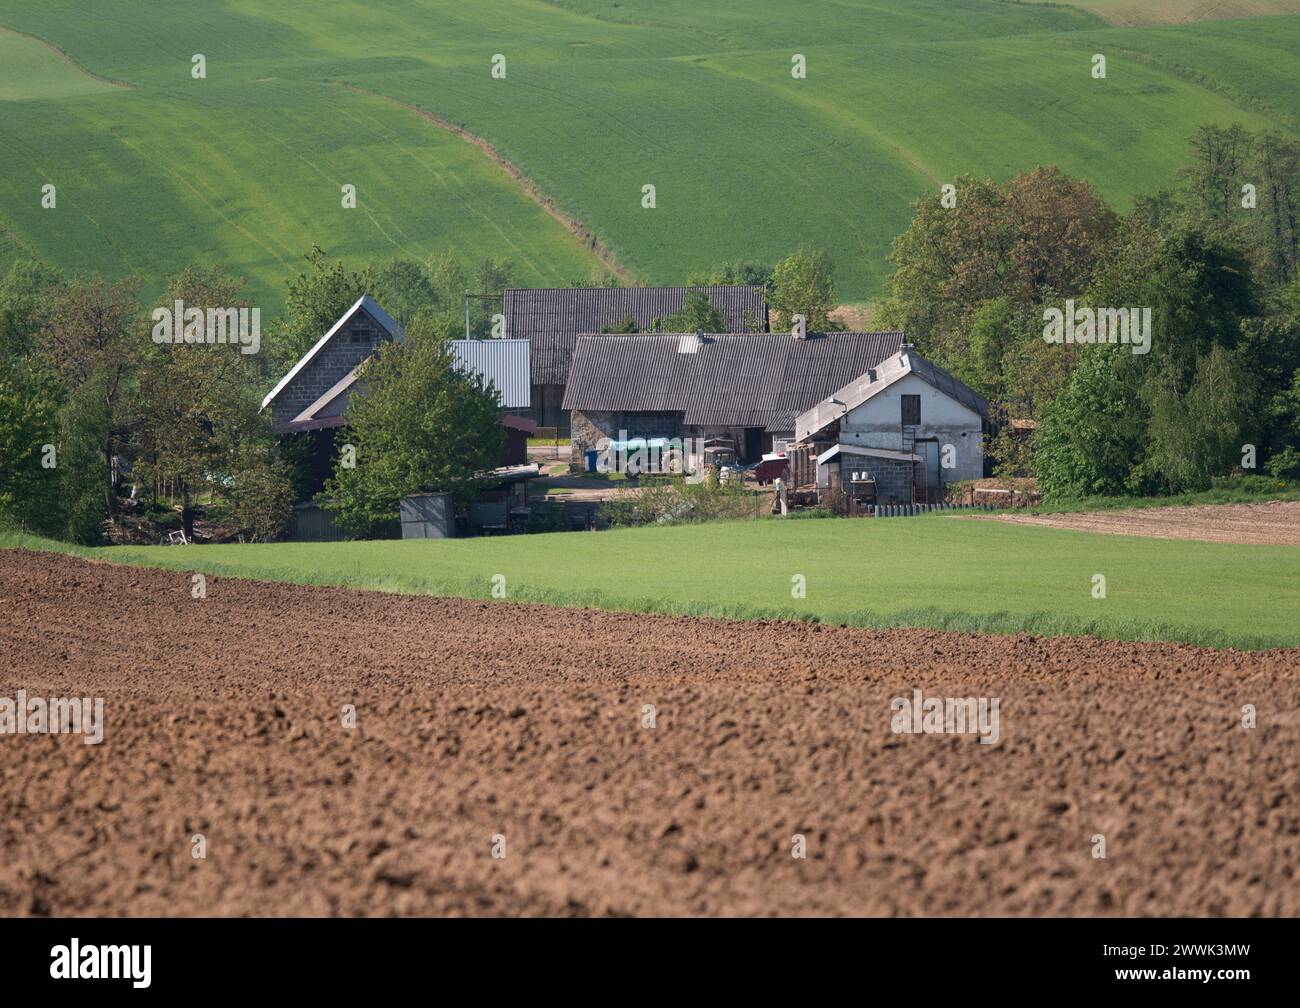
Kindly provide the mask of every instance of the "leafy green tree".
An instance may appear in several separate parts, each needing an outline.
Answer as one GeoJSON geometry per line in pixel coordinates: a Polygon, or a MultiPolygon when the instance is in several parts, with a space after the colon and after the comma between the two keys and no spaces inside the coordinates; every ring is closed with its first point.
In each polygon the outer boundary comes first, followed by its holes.
{"type": "Polygon", "coordinates": [[[1003,297],[1015,313],[1039,308],[1044,301],[1078,296],[1085,291],[1100,257],[1115,232],[1116,217],[1088,182],[1067,177],[1056,168],[1039,168],[1001,184],[964,176],[956,181],[956,206],[947,207],[933,195],[918,202],[912,224],[895,242],[891,257],[894,267],[879,314],[882,324],[904,330],[922,352],[956,373],[981,366],[969,362],[971,327],[986,303],[1003,297]]]}
{"type": "Polygon", "coordinates": [[[1266,418],[1271,431],[1269,456],[1265,464],[1268,471],[1276,478],[1295,481],[1300,479],[1300,368],[1294,374],[1290,383],[1270,400],[1266,412],[1266,418]]]}
{"type": "Polygon", "coordinates": [[[466,272],[463,265],[455,257],[448,253],[441,256],[432,262],[430,269],[430,281],[438,296],[438,303],[445,308],[460,310],[463,305],[463,296],[469,285],[466,272]]]}
{"type": "Polygon", "coordinates": [[[62,280],[61,274],[36,261],[21,260],[12,264],[0,285],[0,358],[9,359],[26,356],[35,349],[47,302],[51,292],[62,280]]]}
{"type": "Polygon", "coordinates": [[[216,506],[215,513],[219,519],[252,541],[270,541],[282,537],[287,530],[295,498],[291,482],[291,470],[279,454],[273,441],[266,437],[242,438],[230,447],[228,455],[231,478],[216,506]]]}
{"type": "Polygon", "coordinates": [[[777,329],[792,329],[794,315],[801,315],[805,317],[807,332],[834,331],[838,326],[830,320],[830,313],[837,305],[831,258],[826,251],[801,248],[775,266],[772,271],[769,304],[776,316],[777,329]]]}
{"type": "Polygon", "coordinates": [[[1241,204],[1242,184],[1247,182],[1246,169],[1251,156],[1252,137],[1239,123],[1225,128],[1212,125],[1201,125],[1190,140],[1190,160],[1180,173],[1184,182],[1184,198],[1192,216],[1192,223],[1210,227],[1221,233],[1240,228],[1244,223],[1241,204]]]}
{"type": "Polygon", "coordinates": [[[110,381],[107,374],[100,371],[67,393],[61,409],[57,462],[59,477],[62,529],[57,538],[88,545],[101,544],[105,539],[106,525],[114,514],[114,498],[111,485],[111,454],[105,455],[106,438],[114,437],[115,407],[107,387],[110,381]]]}
{"type": "Polygon", "coordinates": [[[1094,495],[1119,495],[1140,490],[1129,481],[1132,471],[1144,453],[1143,434],[1147,418],[1121,364],[1126,348],[1097,345],[1085,351],[1066,388],[1046,407],[1034,439],[1033,470],[1041,490],[1050,497],[1074,497],[1094,495]]]}
{"type": "Polygon", "coordinates": [[[375,277],[370,269],[354,270],[331,258],[317,245],[306,256],[307,268],[289,283],[284,314],[269,327],[263,342],[269,376],[277,377],[287,372],[334,324],[351,305],[375,286],[375,277]]]}
{"type": "Polygon", "coordinates": [[[476,295],[471,301],[471,334],[473,338],[483,339],[492,337],[493,315],[502,312],[504,292],[510,283],[511,264],[503,259],[488,257],[481,262],[476,272],[472,293],[476,295]]]}
{"type": "Polygon", "coordinates": [[[58,464],[69,521],[67,536],[79,542],[98,542],[104,522],[111,518],[115,504],[110,478],[113,455],[122,453],[127,431],[130,394],[139,364],[149,343],[147,329],[141,324],[137,277],[109,284],[96,277],[57,285],[49,290],[38,350],[65,390],[60,417],[61,447],[58,464]]]}
{"type": "Polygon", "coordinates": [[[770,287],[773,274],[773,267],[747,261],[740,261],[711,269],[694,272],[686,279],[689,286],[755,286],[770,287]]]}
{"type": "Polygon", "coordinates": [[[1245,212],[1247,217],[1248,248],[1252,251],[1258,274],[1262,281],[1271,285],[1283,285],[1296,281],[1298,256],[1300,252],[1300,143],[1269,130],[1254,140],[1248,174],[1256,186],[1257,207],[1245,212]]]}
{"type": "Polygon", "coordinates": [[[637,324],[634,318],[629,315],[618,323],[606,326],[601,329],[601,334],[634,334],[638,332],[637,324]]]}
{"type": "Polygon", "coordinates": [[[1155,387],[1148,430],[1145,468],[1160,480],[1166,493],[1208,489],[1212,477],[1229,472],[1241,460],[1241,446],[1247,439],[1246,423],[1254,413],[1255,399],[1252,381],[1236,357],[1222,345],[1214,345],[1198,359],[1191,385],[1183,392],[1162,371],[1151,377],[1155,387]]]}
{"type": "Polygon", "coordinates": [[[57,536],[65,533],[58,454],[62,390],[49,368],[41,360],[0,357],[0,525],[19,527],[47,536],[57,536]],[[52,455],[44,448],[47,444],[55,447],[52,455]]]}
{"type": "Polygon", "coordinates": [[[1093,307],[1140,307],[1152,309],[1151,353],[1136,356],[1120,345],[1087,349],[1064,391],[1053,401],[1038,432],[1034,470],[1044,491],[1054,495],[1174,492],[1204,487],[1239,461],[1247,419],[1255,413],[1255,381],[1241,351],[1243,322],[1258,309],[1249,264],[1231,243],[1182,221],[1156,233],[1141,219],[1129,219],[1098,269],[1084,301],[1093,307]]]}
{"type": "Polygon", "coordinates": [[[460,371],[442,334],[417,320],[402,342],[383,345],[364,367],[362,386],[349,400],[348,425],[340,434],[339,443],[353,445],[355,465],[348,469],[344,452],[320,499],[349,533],[360,537],[384,533],[398,520],[400,498],[416,492],[450,492],[460,504],[467,503],[485,483],[484,474],[497,466],[503,442],[497,391],[479,375],[460,371]]]}
{"type": "Polygon", "coordinates": [[[407,259],[394,259],[372,270],[373,281],[369,292],[400,326],[405,327],[413,322],[418,313],[441,307],[439,294],[430,279],[428,271],[421,263],[407,259]]]}
{"type": "Polygon", "coordinates": [[[710,300],[704,292],[699,290],[688,290],[682,308],[678,311],[657,320],[656,330],[663,332],[694,332],[717,333],[724,332],[726,323],[722,313],[710,300]]]}
{"type": "Polygon", "coordinates": [[[1233,243],[1193,225],[1181,224],[1157,234],[1134,222],[1128,222],[1109,251],[1085,297],[1088,305],[1150,307],[1152,316],[1152,348],[1148,357],[1130,356],[1130,366],[1153,376],[1160,374],[1178,395],[1189,389],[1199,360],[1215,344],[1234,350],[1242,338],[1242,321],[1260,311],[1249,262],[1233,243]]]}
{"type": "MultiPolygon", "coordinates": [[[[253,487],[279,486],[277,492],[261,491],[263,499],[282,501],[281,525],[287,519],[291,489],[285,468],[276,455],[267,415],[259,413],[259,375],[250,357],[232,346],[217,344],[169,344],[155,347],[140,375],[132,442],[136,452],[135,477],[146,486],[166,479],[180,494],[182,529],[191,537],[199,502],[233,496],[243,500],[253,495],[253,487]]],[[[169,281],[164,303],[180,300],[194,307],[246,308],[242,280],[227,276],[218,268],[207,270],[190,267],[169,281]]],[[[266,535],[274,524],[259,518],[256,532],[266,535]]]]}

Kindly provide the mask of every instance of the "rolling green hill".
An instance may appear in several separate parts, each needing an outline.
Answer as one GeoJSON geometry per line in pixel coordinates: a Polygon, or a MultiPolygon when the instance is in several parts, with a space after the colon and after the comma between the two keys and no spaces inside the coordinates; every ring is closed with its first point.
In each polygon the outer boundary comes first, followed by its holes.
{"type": "Polygon", "coordinates": [[[1289,16],[1119,29],[1081,8],[984,0],[754,0],[704,5],[684,0],[489,0],[308,5],[260,0],[185,0],[160,8],[134,0],[0,2],[0,24],[36,38],[0,33],[0,260],[33,253],[76,272],[141,273],[154,294],[165,273],[187,262],[223,262],[250,278],[257,302],[274,310],[312,242],[356,261],[455,252],[463,258],[507,256],[522,283],[565,284],[600,265],[590,241],[538,203],[539,194],[592,231],[629,274],[647,282],[681,282],[689,270],[743,258],[770,262],[805,241],[830,249],[845,300],[871,298],[886,275],[889,244],[910,220],[909,204],[962,172],[1002,178],[1044,162],[1088,178],[1117,206],[1172,182],[1192,130],[1205,121],[1300,131],[1300,16],[1289,16]],[[537,188],[529,192],[484,150],[430,119],[434,116],[484,139],[537,188]],[[58,209],[40,209],[41,185],[58,186],[58,209]],[[357,185],[358,209],[340,207],[342,184],[357,185]],[[1107,80],[1092,79],[1092,54],[1107,55],[1107,80]],[[207,79],[191,78],[191,56],[206,56],[207,79]],[[791,77],[793,55],[807,57],[807,79],[791,77]],[[505,80],[489,73],[496,53],[506,56],[505,80]],[[657,207],[641,207],[645,184],[656,186],[657,207]]]}

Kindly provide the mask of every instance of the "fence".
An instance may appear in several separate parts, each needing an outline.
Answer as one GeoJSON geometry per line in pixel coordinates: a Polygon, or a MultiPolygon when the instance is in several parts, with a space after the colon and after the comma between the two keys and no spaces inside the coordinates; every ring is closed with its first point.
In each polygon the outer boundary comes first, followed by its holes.
{"type": "Polygon", "coordinates": [[[969,504],[939,503],[937,504],[918,504],[876,505],[873,517],[881,518],[914,516],[935,511],[954,511],[961,510],[992,511],[997,509],[991,504],[969,504]]]}

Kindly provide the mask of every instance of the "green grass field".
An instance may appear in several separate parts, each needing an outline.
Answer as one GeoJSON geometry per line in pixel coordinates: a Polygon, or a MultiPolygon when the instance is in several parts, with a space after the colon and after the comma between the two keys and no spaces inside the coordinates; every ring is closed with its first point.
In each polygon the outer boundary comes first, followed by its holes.
{"type": "Polygon", "coordinates": [[[504,575],[508,599],[658,613],[746,618],[792,618],[868,627],[913,626],[972,631],[1083,634],[1120,639],[1175,640],[1210,646],[1252,648],[1300,645],[1300,548],[1217,544],[1093,534],[938,516],[909,519],[767,520],[660,528],[455,540],[78,549],[2,535],[0,545],[54,548],[116,562],[261,579],[489,599],[494,575],[504,575]],[[1106,599],[1092,597],[1095,574],[1106,577],[1106,599]],[[806,578],[806,598],[791,597],[796,574],[806,578]]]}
{"type": "Polygon", "coordinates": [[[74,60],[29,39],[0,36],[0,260],[33,252],[74,271],[141,272],[155,294],[165,273],[189,261],[226,263],[250,278],[257,301],[273,310],[312,242],[356,260],[455,252],[510,257],[521,283],[562,284],[591,272],[596,257],[480,150],[419,116],[410,105],[484,136],[563,210],[588,225],[634,275],[647,282],[680,283],[689,270],[743,258],[770,262],[805,241],[828,248],[836,261],[840,295],[851,302],[879,293],[890,241],[909,223],[909,204],[961,173],[1002,178],[1045,162],[1086,177],[1121,209],[1137,195],[1171,185],[1195,126],[1209,122],[1300,131],[1300,16],[1275,17],[1118,29],[1082,8],[985,0],[814,0],[796,5],[770,0],[705,5],[685,0],[491,0],[307,5],[261,0],[187,0],[159,8],[134,0],[0,2],[0,24],[49,41],[74,60]],[[358,186],[359,208],[342,210],[339,189],[346,181],[358,186]],[[1089,59],[1098,51],[1108,56],[1108,79],[1092,80],[1089,59]],[[40,209],[40,187],[59,186],[59,209],[40,209]],[[194,53],[207,56],[207,79],[189,76],[194,53]],[[809,60],[806,80],[790,76],[795,52],[809,60]],[[642,185],[657,186],[657,208],[641,208],[642,185]],[[506,80],[489,75],[495,53],[507,56],[506,80]]]}

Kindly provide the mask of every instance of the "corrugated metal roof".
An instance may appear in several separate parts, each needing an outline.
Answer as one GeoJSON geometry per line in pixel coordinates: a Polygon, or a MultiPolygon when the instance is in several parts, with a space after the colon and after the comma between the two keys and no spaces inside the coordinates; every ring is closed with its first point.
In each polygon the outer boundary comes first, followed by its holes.
{"type": "Polygon", "coordinates": [[[570,363],[579,334],[599,334],[601,330],[632,318],[640,332],[649,332],[657,320],[681,310],[688,290],[702,290],[721,313],[727,333],[761,332],[766,328],[767,312],[765,289],[760,286],[721,286],[685,287],[514,289],[505,290],[504,307],[507,337],[532,340],[532,382],[541,385],[562,385],[567,382],[570,363]]]}
{"type": "Polygon", "coordinates": [[[802,441],[816,434],[849,412],[909,374],[914,374],[939,391],[985,418],[990,414],[988,402],[959,380],[909,347],[861,369],[858,375],[820,398],[795,418],[794,428],[797,440],[802,441]]]}
{"type": "Polygon", "coordinates": [[[501,405],[506,409],[527,408],[531,403],[530,360],[530,345],[527,339],[488,339],[484,340],[451,340],[452,352],[462,370],[478,373],[493,383],[501,396],[501,405]]]}
{"type": "Polygon", "coordinates": [[[582,411],[681,412],[686,424],[712,426],[755,426],[778,432],[795,430],[795,417],[899,349],[903,334],[832,332],[795,339],[790,333],[710,334],[695,353],[678,353],[681,334],[580,336],[577,345],[562,408],[582,411]]]}

